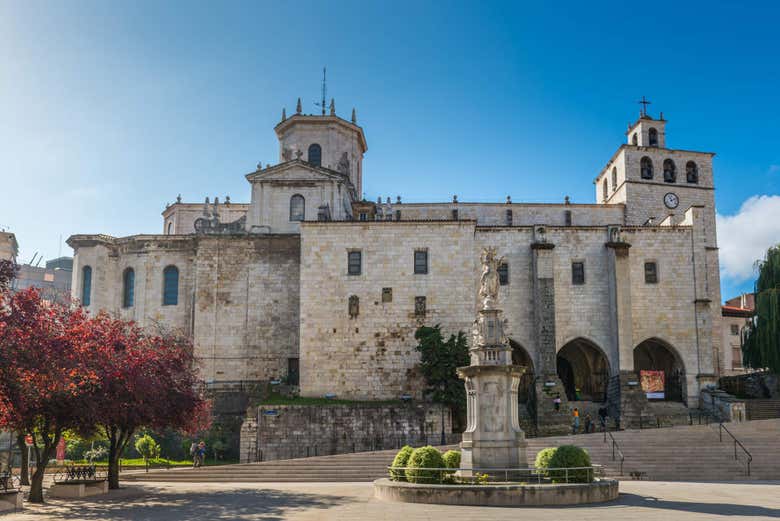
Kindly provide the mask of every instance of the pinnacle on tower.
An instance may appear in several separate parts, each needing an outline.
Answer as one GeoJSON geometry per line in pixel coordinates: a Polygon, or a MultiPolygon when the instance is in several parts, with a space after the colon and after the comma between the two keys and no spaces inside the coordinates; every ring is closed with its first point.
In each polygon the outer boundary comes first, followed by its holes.
{"type": "Polygon", "coordinates": [[[282,121],[285,121],[286,119],[286,110],[287,109],[283,108],[282,113],[282,121]]]}
{"type": "Polygon", "coordinates": [[[302,108],[300,96],[297,101],[296,110],[296,114],[301,114],[302,110],[302,108]]]}
{"type": "Polygon", "coordinates": [[[330,114],[331,116],[335,116],[336,115],[335,110],[335,102],[334,98],[331,99],[330,108],[330,114]]]}
{"type": "Polygon", "coordinates": [[[356,119],[356,111],[354,107],[353,106],[351,117],[351,122],[354,124],[356,124],[357,120],[356,119]]]}

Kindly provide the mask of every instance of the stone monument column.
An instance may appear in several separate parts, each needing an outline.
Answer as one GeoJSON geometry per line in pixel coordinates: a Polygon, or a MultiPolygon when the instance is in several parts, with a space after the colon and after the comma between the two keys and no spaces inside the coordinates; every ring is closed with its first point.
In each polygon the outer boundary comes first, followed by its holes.
{"type": "Polygon", "coordinates": [[[470,351],[470,365],[458,369],[459,376],[464,379],[467,392],[467,427],[461,443],[461,459],[462,475],[469,476],[474,468],[481,472],[491,468],[527,468],[525,435],[518,423],[518,386],[525,367],[512,365],[511,348],[504,332],[505,320],[501,318],[501,311],[498,307],[498,292],[499,288],[498,267],[503,259],[498,258],[495,248],[486,248],[481,255],[482,269],[479,294],[480,308],[472,329],[472,341],[470,351]]]}

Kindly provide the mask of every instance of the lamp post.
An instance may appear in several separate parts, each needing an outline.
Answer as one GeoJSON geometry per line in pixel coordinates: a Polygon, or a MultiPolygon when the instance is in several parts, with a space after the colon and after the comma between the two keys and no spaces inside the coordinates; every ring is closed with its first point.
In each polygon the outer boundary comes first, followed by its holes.
{"type": "MultiPolygon", "coordinates": [[[[446,444],[445,425],[444,404],[442,401],[441,406],[441,437],[440,442],[441,446],[447,445],[446,444]]],[[[446,383],[442,382],[441,387],[442,397],[443,399],[444,392],[446,388],[446,383]]]]}

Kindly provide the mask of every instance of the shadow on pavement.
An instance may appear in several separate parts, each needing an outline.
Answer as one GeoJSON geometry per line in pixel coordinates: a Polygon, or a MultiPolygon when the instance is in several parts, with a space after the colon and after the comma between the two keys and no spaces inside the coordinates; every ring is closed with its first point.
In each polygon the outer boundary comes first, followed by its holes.
{"type": "Polygon", "coordinates": [[[139,490],[123,489],[114,497],[76,501],[49,501],[45,506],[36,506],[33,514],[41,518],[122,521],[156,521],[229,519],[246,520],[282,520],[287,514],[299,509],[326,509],[340,505],[352,498],[264,489],[237,489],[233,491],[218,491],[178,493],[174,491],[145,487],[139,490]]]}
{"type": "Polygon", "coordinates": [[[780,509],[771,508],[755,505],[739,505],[724,503],[711,503],[690,501],[680,501],[660,499],[655,497],[621,492],[618,500],[609,504],[617,504],[638,507],[671,510],[721,516],[749,516],[753,517],[760,516],[771,518],[780,518],[780,509]]]}

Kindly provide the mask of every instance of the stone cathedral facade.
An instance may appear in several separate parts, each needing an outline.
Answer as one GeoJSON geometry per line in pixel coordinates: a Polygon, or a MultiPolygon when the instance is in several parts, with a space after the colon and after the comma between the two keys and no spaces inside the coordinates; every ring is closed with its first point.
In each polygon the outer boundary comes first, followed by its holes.
{"type": "Polygon", "coordinates": [[[275,125],[280,161],[244,175],[252,193],[248,204],[215,199],[200,203],[177,202],[164,209],[162,233],[129,236],[73,235],[68,241],[75,251],[72,292],[89,310],[103,309],[146,326],[162,323],[192,337],[203,378],[215,388],[237,382],[264,382],[281,379],[299,385],[301,396],[334,395],[342,399],[383,400],[423,394],[413,333],[419,326],[440,324],[445,333],[469,332],[476,312],[480,251],[493,246],[506,259],[500,270],[502,303],[514,363],[528,367],[519,393],[529,419],[551,433],[568,421],[568,411],[553,412],[552,400],[605,403],[626,422],[654,414],[641,373],[660,371],[663,400],[698,408],[699,389],[716,381],[721,357],[719,266],[716,234],[712,153],[668,147],[665,120],[642,113],[595,179],[594,204],[514,202],[478,203],[458,201],[406,204],[399,198],[371,202],[361,199],[366,138],[353,113],[349,121],[336,115],[333,103],[329,114],[303,115],[299,109],[275,125]]]}

